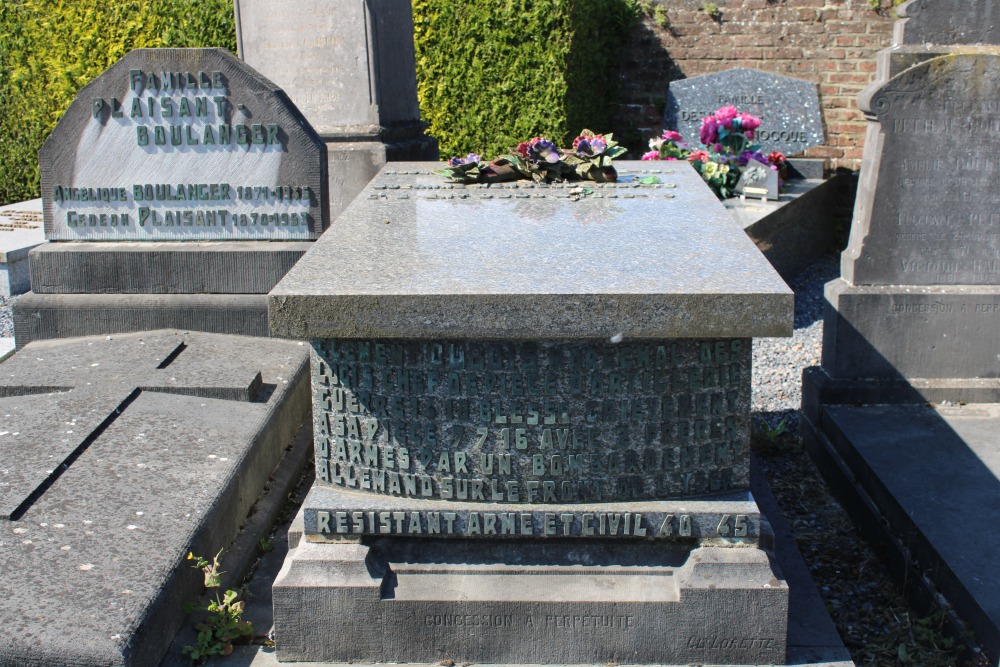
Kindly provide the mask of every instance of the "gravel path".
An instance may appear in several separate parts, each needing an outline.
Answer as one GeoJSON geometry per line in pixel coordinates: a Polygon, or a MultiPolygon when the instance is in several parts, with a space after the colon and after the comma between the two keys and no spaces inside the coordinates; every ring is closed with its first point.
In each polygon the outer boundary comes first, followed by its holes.
{"type": "Polygon", "coordinates": [[[0,338],[6,338],[13,337],[13,324],[10,307],[15,297],[6,297],[0,294],[0,338]]]}
{"type": "Polygon", "coordinates": [[[822,258],[795,277],[789,284],[795,294],[794,332],[792,338],[761,338],[753,340],[752,411],[771,428],[777,428],[784,419],[788,429],[794,431],[801,402],[801,387],[802,371],[805,367],[819,365],[822,345],[823,289],[825,283],[839,276],[839,255],[830,254],[822,258]]]}

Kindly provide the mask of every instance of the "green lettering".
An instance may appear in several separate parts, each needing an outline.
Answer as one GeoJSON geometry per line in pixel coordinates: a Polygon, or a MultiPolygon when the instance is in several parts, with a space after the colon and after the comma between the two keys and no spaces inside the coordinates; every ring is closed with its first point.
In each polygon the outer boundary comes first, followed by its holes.
{"type": "Polygon", "coordinates": [[[145,86],[145,79],[143,71],[134,69],[129,71],[130,81],[130,89],[135,90],[145,86]]]}

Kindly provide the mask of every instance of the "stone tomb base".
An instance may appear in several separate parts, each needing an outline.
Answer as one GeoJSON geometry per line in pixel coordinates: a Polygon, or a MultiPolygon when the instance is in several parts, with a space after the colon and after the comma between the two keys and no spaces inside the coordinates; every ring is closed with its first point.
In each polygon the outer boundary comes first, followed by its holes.
{"type": "Polygon", "coordinates": [[[863,531],[884,549],[896,572],[918,602],[942,597],[973,633],[992,665],[1000,658],[1000,581],[995,575],[995,555],[1000,549],[1000,537],[993,527],[1000,524],[1000,447],[995,436],[1000,428],[1000,404],[936,406],[914,405],[827,405],[802,420],[807,445],[831,485],[863,531]]]}
{"type": "Polygon", "coordinates": [[[995,286],[964,285],[948,286],[893,285],[877,286],[854,286],[840,278],[826,284],[827,311],[825,318],[823,371],[806,380],[805,392],[817,389],[819,403],[859,402],[867,404],[941,401],[989,403],[1000,402],[1000,381],[994,376],[998,367],[994,340],[997,319],[1000,315],[1000,293],[995,286]]]}
{"type": "Polygon", "coordinates": [[[35,340],[133,332],[166,328],[261,337],[269,336],[266,295],[312,244],[306,241],[273,242],[261,241],[210,241],[198,242],[52,242],[34,250],[29,256],[33,290],[19,299],[13,307],[15,337],[19,348],[35,340]]]}
{"type": "Polygon", "coordinates": [[[369,506],[389,521],[383,532],[404,532],[409,512],[425,510],[420,501],[385,498],[314,488],[304,506],[305,539],[291,552],[273,587],[277,652],[279,661],[362,662],[461,662],[515,664],[606,664],[612,662],[648,664],[769,664],[785,663],[789,589],[755,539],[717,537],[735,532],[737,515],[754,531],[770,534],[749,494],[707,500],[548,506],[445,503],[445,510],[456,510],[455,533],[467,534],[469,515],[503,511],[518,512],[518,531],[527,523],[539,534],[548,524],[561,535],[562,516],[613,513],[647,530],[643,537],[628,536],[622,523],[617,536],[528,538],[371,536],[338,538],[331,535],[367,520],[350,512],[340,515],[333,507],[369,506]],[[677,538],[681,527],[694,537],[677,538]]]}
{"type": "Polygon", "coordinates": [[[303,346],[293,342],[174,331],[154,331],[133,334],[34,342],[0,365],[0,571],[6,575],[0,590],[0,665],[84,665],[145,666],[158,664],[185,618],[184,605],[199,597],[204,579],[185,557],[189,551],[208,558],[225,549],[223,569],[238,581],[254,560],[258,539],[265,534],[310,451],[308,357],[303,346]]]}

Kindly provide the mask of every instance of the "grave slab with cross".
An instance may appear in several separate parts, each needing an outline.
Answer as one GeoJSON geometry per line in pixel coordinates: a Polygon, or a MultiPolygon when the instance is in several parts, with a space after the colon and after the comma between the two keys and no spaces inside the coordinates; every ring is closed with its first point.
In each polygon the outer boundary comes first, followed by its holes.
{"type": "Polygon", "coordinates": [[[307,348],[294,342],[176,331],[154,332],[35,342],[0,365],[0,571],[18,573],[0,585],[0,621],[11,641],[0,644],[0,661],[82,664],[156,664],[182,620],[181,603],[197,597],[201,577],[183,561],[189,550],[210,557],[230,543],[308,412],[307,348]]]}

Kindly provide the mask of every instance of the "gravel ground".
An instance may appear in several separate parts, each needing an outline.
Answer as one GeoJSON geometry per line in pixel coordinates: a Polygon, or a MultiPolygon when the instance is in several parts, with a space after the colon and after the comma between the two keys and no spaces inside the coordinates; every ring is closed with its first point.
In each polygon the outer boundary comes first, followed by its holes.
{"type": "Polygon", "coordinates": [[[13,337],[13,324],[10,307],[16,297],[6,297],[0,294],[0,338],[6,338],[13,337]]]}
{"type": "Polygon", "coordinates": [[[789,285],[795,293],[794,331],[792,338],[757,338],[753,342],[752,408],[756,418],[763,421],[771,428],[778,428],[783,419],[789,431],[795,432],[801,400],[802,368],[819,365],[822,341],[823,289],[825,283],[839,276],[839,255],[832,254],[822,258],[794,278],[789,285]]]}

